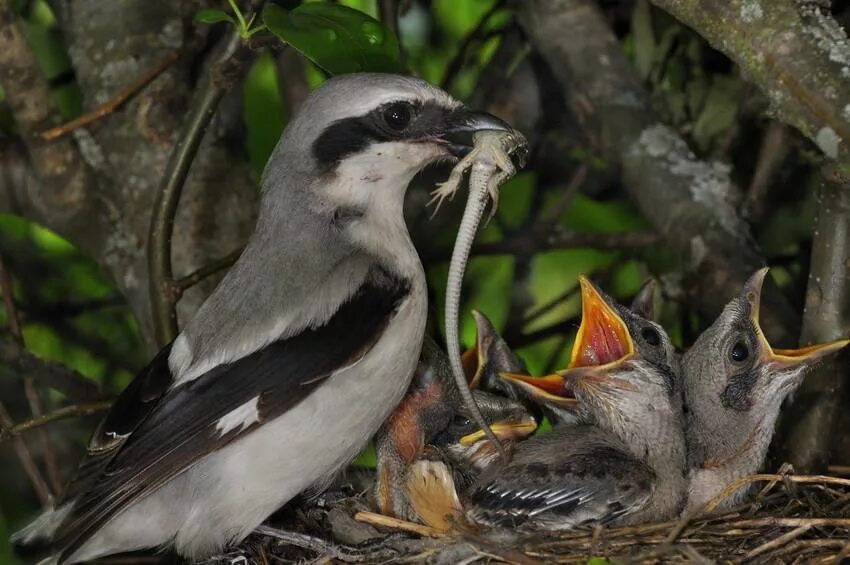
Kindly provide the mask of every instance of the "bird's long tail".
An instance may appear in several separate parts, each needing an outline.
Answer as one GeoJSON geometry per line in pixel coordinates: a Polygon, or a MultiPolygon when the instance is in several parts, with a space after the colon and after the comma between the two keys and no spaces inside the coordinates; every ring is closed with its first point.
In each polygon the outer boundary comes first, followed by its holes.
{"type": "Polygon", "coordinates": [[[70,511],[72,504],[65,504],[57,508],[45,510],[42,514],[25,527],[10,536],[10,541],[15,547],[15,551],[30,562],[37,561],[37,565],[58,565],[58,556],[55,552],[56,548],[53,545],[53,536],[70,511]]]}

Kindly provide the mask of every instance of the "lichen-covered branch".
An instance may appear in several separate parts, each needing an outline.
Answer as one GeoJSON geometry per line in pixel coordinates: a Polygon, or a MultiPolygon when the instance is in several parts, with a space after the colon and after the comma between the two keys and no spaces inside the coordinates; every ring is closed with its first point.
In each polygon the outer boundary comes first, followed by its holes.
{"type": "MultiPolygon", "coordinates": [[[[588,0],[534,0],[521,3],[520,19],[537,51],[546,59],[590,135],[603,154],[619,164],[626,190],[651,225],[671,246],[682,254],[688,268],[694,302],[706,314],[715,315],[729,298],[739,292],[742,282],[765,262],[738,211],[742,195],[730,178],[728,166],[699,160],[674,130],[660,123],[652,111],[648,98],[621,46],[595,2],[588,0]]],[[[798,318],[781,294],[772,289],[765,296],[764,321],[768,334],[780,340],[796,339],[798,318]]]]}
{"type": "Polygon", "coordinates": [[[744,76],[755,83],[767,96],[777,117],[799,130],[818,145],[827,156],[837,159],[846,167],[850,165],[850,48],[845,32],[829,13],[814,2],[787,0],[652,0],[654,4],[662,8],[703,36],[712,46],[724,53],[739,65],[744,76]]]}
{"type": "MultiPolygon", "coordinates": [[[[850,177],[833,166],[829,166],[818,199],[818,210],[813,240],[811,264],[806,296],[801,346],[850,337],[850,177]]],[[[846,351],[823,365],[804,381],[788,411],[786,420],[790,424],[787,445],[787,458],[797,471],[825,470],[829,460],[833,440],[839,432],[837,421],[850,386],[850,368],[846,351]]]]}

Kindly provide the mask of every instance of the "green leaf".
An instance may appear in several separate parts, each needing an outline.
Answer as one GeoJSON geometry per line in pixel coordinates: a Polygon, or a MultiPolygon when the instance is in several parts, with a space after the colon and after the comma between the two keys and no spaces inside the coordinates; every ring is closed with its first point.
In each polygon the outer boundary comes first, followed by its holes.
{"type": "Polygon", "coordinates": [[[204,9],[199,11],[194,15],[194,20],[199,23],[210,24],[227,21],[235,25],[236,21],[229,15],[223,11],[215,9],[204,9]]]}
{"type": "Polygon", "coordinates": [[[274,4],[268,4],[263,11],[263,21],[270,31],[330,74],[340,74],[365,71],[382,72],[396,72],[400,71],[398,42],[394,34],[378,21],[364,13],[341,5],[322,3],[306,3],[289,12],[274,4]]]}

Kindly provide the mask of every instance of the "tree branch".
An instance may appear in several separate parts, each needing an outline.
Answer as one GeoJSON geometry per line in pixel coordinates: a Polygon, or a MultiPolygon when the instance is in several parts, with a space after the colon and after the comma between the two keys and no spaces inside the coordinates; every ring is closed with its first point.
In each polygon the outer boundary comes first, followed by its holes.
{"type": "Polygon", "coordinates": [[[59,420],[89,415],[104,411],[111,407],[113,400],[104,400],[91,403],[68,405],[49,413],[5,428],[0,431],[0,443],[9,437],[15,437],[27,431],[41,427],[59,420]]]}
{"type": "Polygon", "coordinates": [[[798,129],[821,148],[827,156],[836,159],[846,167],[850,167],[850,115],[846,109],[850,103],[850,49],[845,32],[829,13],[814,3],[786,0],[651,0],[657,5],[700,34],[715,48],[723,52],[740,66],[742,73],[758,86],[770,100],[775,113],[781,120],[798,129]]]}
{"type": "MultiPolygon", "coordinates": [[[[850,337],[850,234],[850,177],[833,164],[824,171],[824,180],[818,200],[819,207],[815,223],[812,254],[800,346],[850,337]]],[[[829,462],[832,440],[840,433],[836,423],[849,388],[847,380],[850,375],[846,350],[808,376],[796,394],[786,421],[788,428],[788,459],[797,471],[807,472],[825,469],[829,462]]]]}
{"type": "Polygon", "coordinates": [[[173,280],[171,244],[175,217],[182,190],[203,137],[219,103],[230,85],[230,81],[224,79],[241,65],[240,58],[244,52],[237,30],[233,29],[228,33],[215,64],[207,76],[194,103],[185,126],[170,158],[156,197],[151,218],[148,242],[149,287],[155,334],[160,345],[165,345],[177,336],[176,302],[179,297],[172,289],[173,280]]]}
{"type": "Polygon", "coordinates": [[[27,375],[47,387],[57,390],[67,397],[76,401],[82,401],[98,399],[102,397],[99,387],[91,380],[63,365],[44,360],[12,342],[0,340],[0,363],[8,367],[17,374],[22,376],[27,375]]]}
{"type": "Polygon", "coordinates": [[[179,58],[179,53],[175,51],[169,54],[157,63],[154,67],[132,82],[114,97],[97,108],[75,119],[61,125],[42,132],[40,136],[43,140],[48,141],[62,136],[96,121],[112,113],[120,107],[135,94],[160,75],[179,58]]]}
{"type": "MultiPolygon", "coordinates": [[[[546,59],[565,91],[573,94],[572,104],[604,153],[620,164],[626,190],[651,225],[683,258],[690,271],[695,290],[693,298],[705,315],[713,317],[721,310],[727,300],[739,292],[741,285],[764,261],[736,207],[741,197],[739,189],[730,181],[728,168],[699,160],[673,130],[660,123],[652,111],[649,100],[621,46],[595,2],[588,0],[529,0],[520,5],[520,20],[538,52],[546,59]]],[[[770,335],[781,340],[793,340],[800,320],[783,296],[770,286],[765,293],[764,323],[770,335]]]]}

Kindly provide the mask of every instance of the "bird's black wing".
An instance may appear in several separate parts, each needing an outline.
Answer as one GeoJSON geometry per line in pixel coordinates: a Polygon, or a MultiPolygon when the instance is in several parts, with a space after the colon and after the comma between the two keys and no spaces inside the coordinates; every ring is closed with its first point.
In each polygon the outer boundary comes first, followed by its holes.
{"type": "Polygon", "coordinates": [[[472,487],[470,497],[473,517],[485,523],[515,527],[534,525],[555,529],[595,523],[606,523],[620,516],[640,509],[649,499],[655,484],[655,474],[647,465],[633,457],[616,438],[592,426],[564,426],[522,443],[510,463],[485,475],[472,487]]]}
{"type": "Polygon", "coordinates": [[[146,418],[158,404],[173,382],[173,378],[168,365],[168,359],[172,344],[167,344],[120,394],[112,405],[109,412],[101,421],[90,439],[86,455],[80,464],[73,479],[66,485],[58,502],[59,506],[78,497],[95,483],[105,468],[124,444],[129,436],[146,418]]]}
{"type": "MultiPolygon", "coordinates": [[[[307,329],[294,336],[274,342],[256,352],[229,364],[218,366],[196,379],[161,393],[154,407],[144,407],[127,400],[121,408],[130,412],[138,409],[143,419],[127,427],[118,426],[116,433],[104,425],[98,431],[103,434],[131,432],[107,459],[96,466],[98,477],[85,480],[85,489],[78,495],[71,513],[60,526],[54,541],[64,548],[62,558],[67,558],[107,521],[121,510],[153,491],[203,457],[280,415],[306,398],[336,371],[362,358],[380,338],[383,330],[409,292],[409,282],[391,276],[383,269],[373,268],[358,291],[321,327],[307,329]],[[257,396],[258,422],[222,433],[216,426],[219,419],[257,396]]],[[[104,424],[124,422],[112,411],[104,424]]],[[[136,394],[141,401],[145,394],[136,394]]]]}

